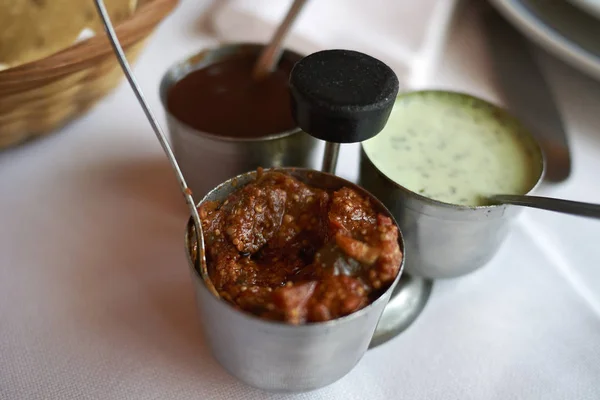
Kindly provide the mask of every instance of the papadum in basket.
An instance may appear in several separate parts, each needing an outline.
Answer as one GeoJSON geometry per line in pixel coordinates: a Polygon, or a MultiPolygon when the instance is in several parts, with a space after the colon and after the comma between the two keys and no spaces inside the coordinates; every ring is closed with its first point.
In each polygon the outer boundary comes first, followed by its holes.
{"type": "MultiPolygon", "coordinates": [[[[85,113],[99,100],[119,84],[123,76],[122,72],[105,33],[101,31],[91,38],[73,45],[61,51],[44,58],[11,68],[0,71],[0,149],[10,147],[26,140],[52,132],[85,113]]],[[[136,59],[144,45],[146,40],[156,27],[177,5],[178,0],[140,0],[135,12],[127,19],[118,24],[115,29],[130,62],[136,59]]]]}

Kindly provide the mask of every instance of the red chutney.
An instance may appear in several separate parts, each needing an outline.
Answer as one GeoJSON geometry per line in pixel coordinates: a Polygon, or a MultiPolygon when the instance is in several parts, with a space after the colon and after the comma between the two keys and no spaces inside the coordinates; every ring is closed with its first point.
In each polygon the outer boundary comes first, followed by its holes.
{"type": "Polygon", "coordinates": [[[263,318],[295,324],[325,321],[348,315],[366,306],[390,286],[399,272],[402,256],[398,243],[398,229],[390,218],[377,213],[370,202],[352,189],[346,188],[331,192],[311,187],[283,172],[259,173],[257,180],[232,193],[224,202],[207,202],[199,208],[205,234],[207,263],[210,278],[222,298],[243,310],[263,318]]]}

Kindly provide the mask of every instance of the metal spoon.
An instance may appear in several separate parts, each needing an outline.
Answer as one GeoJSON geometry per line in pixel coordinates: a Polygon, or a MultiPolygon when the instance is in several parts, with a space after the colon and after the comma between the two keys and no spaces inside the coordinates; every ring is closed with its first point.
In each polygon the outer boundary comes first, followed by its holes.
{"type": "Polygon", "coordinates": [[[103,0],[94,0],[98,12],[103,22],[107,34],[120,65],[127,79],[159,141],[175,173],[183,195],[190,210],[195,227],[196,238],[198,250],[198,255],[195,262],[201,264],[196,266],[211,291],[215,296],[219,297],[217,292],[208,276],[205,254],[205,250],[204,237],[201,223],[197,208],[190,189],[189,189],[171,148],[156,118],[151,111],[139,86],[132,72],[120,43],[117,37],[105,7],[103,0]]]}
{"type": "Polygon", "coordinates": [[[540,209],[574,215],[600,219],[600,204],[589,203],[567,200],[535,196],[515,195],[494,195],[487,198],[492,202],[496,203],[516,205],[540,209]]]}
{"type": "Polygon", "coordinates": [[[307,0],[295,0],[291,6],[287,14],[268,44],[261,53],[254,67],[253,74],[254,79],[259,80],[263,78],[273,71],[281,56],[282,52],[282,44],[287,36],[292,25],[301,11],[307,0]]]}

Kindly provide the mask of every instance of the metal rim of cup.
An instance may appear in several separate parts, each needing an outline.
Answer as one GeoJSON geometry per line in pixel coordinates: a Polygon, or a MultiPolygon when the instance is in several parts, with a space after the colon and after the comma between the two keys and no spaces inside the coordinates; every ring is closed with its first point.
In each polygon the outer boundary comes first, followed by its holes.
{"type": "MultiPolygon", "coordinates": [[[[168,92],[173,86],[191,73],[240,54],[257,53],[264,47],[265,43],[239,42],[234,43],[226,43],[216,46],[207,48],[190,56],[184,58],[171,65],[163,75],[159,87],[159,95],[161,103],[168,116],[175,119],[181,124],[185,126],[199,135],[216,141],[231,142],[260,142],[274,140],[287,137],[303,131],[297,127],[286,131],[257,137],[243,138],[214,134],[200,130],[190,126],[174,116],[170,111],[168,107],[167,100],[168,92]]],[[[290,49],[285,49],[281,58],[289,57],[300,60],[303,56],[290,49]]]]}
{"type": "MultiPolygon", "coordinates": [[[[363,195],[367,195],[370,200],[375,202],[377,209],[384,211],[392,220],[398,229],[398,240],[402,254],[402,259],[400,267],[394,280],[386,290],[380,294],[377,298],[361,309],[347,315],[327,321],[306,323],[307,324],[294,325],[279,321],[264,319],[250,313],[238,309],[228,302],[218,298],[217,299],[223,302],[233,310],[245,318],[256,320],[269,325],[275,325],[284,329],[303,330],[311,330],[336,325],[352,319],[359,318],[384,299],[386,293],[393,292],[400,279],[405,267],[406,250],[403,236],[400,228],[391,212],[374,196],[365,189],[360,186],[335,175],[315,170],[303,168],[285,167],[281,168],[272,168],[264,171],[272,171],[316,173],[338,179],[343,185],[359,191],[363,195]]],[[[187,225],[184,238],[188,263],[192,270],[194,278],[199,281],[208,289],[204,280],[194,266],[195,264],[191,254],[191,248],[190,233],[193,228],[193,223],[190,217],[187,225]]],[[[218,190],[223,187],[229,185],[237,184],[236,182],[245,178],[255,177],[257,171],[249,171],[227,180],[214,188],[198,203],[197,207],[201,206],[213,192],[218,190]]]]}
{"type": "MultiPolygon", "coordinates": [[[[537,154],[539,173],[535,182],[525,194],[527,195],[533,192],[541,183],[545,174],[546,168],[546,157],[537,139],[523,126],[521,122],[509,113],[506,109],[478,97],[461,92],[456,91],[436,90],[420,90],[403,93],[398,95],[396,101],[400,99],[420,94],[449,94],[480,102],[491,108],[495,109],[499,113],[503,119],[510,119],[518,123],[520,135],[524,135],[531,143],[534,147],[537,154]]],[[[388,184],[421,202],[429,206],[460,211],[470,211],[491,210],[507,206],[500,204],[494,204],[478,206],[461,205],[444,202],[423,196],[409,189],[390,178],[386,174],[382,172],[368,155],[364,148],[364,144],[361,142],[361,151],[371,165],[376,171],[388,184]]]]}

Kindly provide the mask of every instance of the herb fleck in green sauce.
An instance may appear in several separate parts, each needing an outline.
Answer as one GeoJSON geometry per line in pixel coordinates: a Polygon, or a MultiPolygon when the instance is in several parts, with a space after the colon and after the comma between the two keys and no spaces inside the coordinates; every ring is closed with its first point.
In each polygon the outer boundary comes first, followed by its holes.
{"type": "Polygon", "coordinates": [[[541,172],[541,156],[537,146],[523,130],[519,123],[491,104],[465,95],[443,92],[416,92],[398,98],[385,128],[379,135],[363,143],[365,152],[378,169],[399,184],[414,192],[426,197],[447,203],[470,206],[486,205],[485,196],[493,194],[525,194],[535,185],[541,172]]]}

